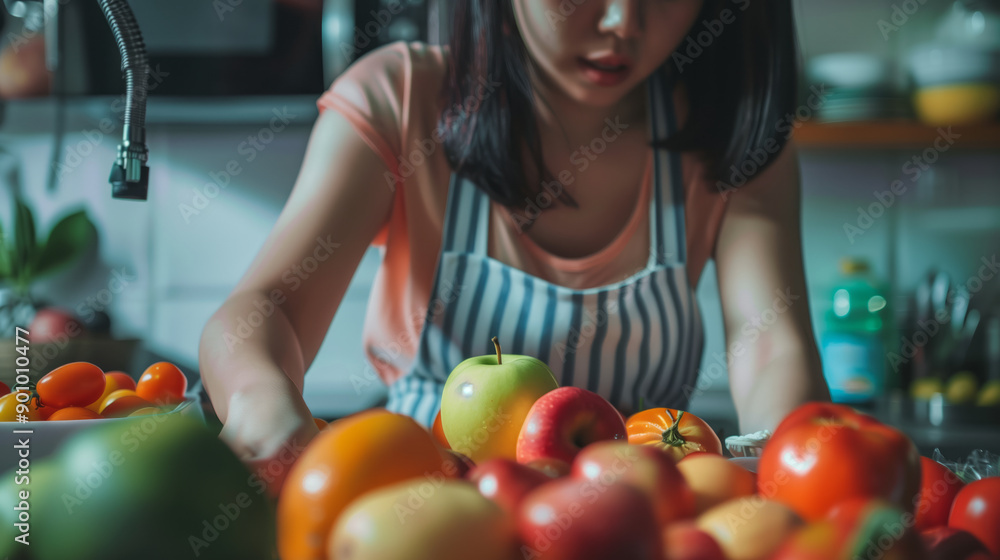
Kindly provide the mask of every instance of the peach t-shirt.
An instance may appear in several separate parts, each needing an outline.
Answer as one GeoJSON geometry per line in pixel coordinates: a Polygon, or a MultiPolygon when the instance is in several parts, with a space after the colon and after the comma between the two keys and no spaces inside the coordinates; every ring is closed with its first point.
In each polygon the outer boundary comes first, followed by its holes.
{"type": "MultiPolygon", "coordinates": [[[[441,244],[451,170],[435,129],[443,106],[439,94],[445,76],[446,60],[443,47],[416,42],[397,42],[368,53],[347,69],[318,101],[320,111],[333,109],[350,121],[359,135],[384,161],[390,172],[403,181],[387,180],[371,187],[395,189],[392,212],[372,243],[382,249],[383,261],[372,287],[363,333],[366,356],[386,385],[408,372],[416,352],[429,301],[441,244]]],[[[646,263],[649,252],[649,207],[652,185],[652,148],[639,197],[627,225],[608,246],[589,256],[569,259],[550,254],[522,234],[502,206],[492,202],[488,256],[547,281],[578,290],[616,283],[642,270],[631,263],[646,263]]],[[[695,286],[712,252],[725,207],[724,199],[703,183],[701,164],[690,153],[682,156],[689,279],[695,286]]]]}

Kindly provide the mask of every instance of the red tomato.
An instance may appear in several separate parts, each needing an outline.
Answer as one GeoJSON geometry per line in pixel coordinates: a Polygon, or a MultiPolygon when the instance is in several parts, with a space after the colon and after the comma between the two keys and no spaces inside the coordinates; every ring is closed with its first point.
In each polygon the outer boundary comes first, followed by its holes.
{"type": "Polygon", "coordinates": [[[947,525],[950,511],[955,497],[965,484],[957,475],[939,463],[926,457],[921,457],[921,477],[922,481],[916,508],[916,522],[915,527],[918,531],[922,531],[947,525]]]}
{"type": "Polygon", "coordinates": [[[119,371],[106,372],[106,376],[115,379],[119,388],[123,389],[136,390],[136,381],[126,373],[119,371]]]}
{"type": "Polygon", "coordinates": [[[87,408],[79,407],[68,407],[54,411],[48,418],[49,421],[72,420],[78,420],[99,419],[103,417],[101,415],[87,408]]]}
{"type": "Polygon", "coordinates": [[[57,409],[69,407],[86,407],[99,398],[105,389],[106,383],[103,371],[96,365],[86,362],[74,362],[56,368],[41,378],[36,385],[36,391],[43,406],[51,406],[57,409]]]}
{"type": "Polygon", "coordinates": [[[2,391],[2,395],[5,395],[10,393],[11,391],[9,387],[5,383],[1,382],[0,383],[0,391],[2,391]]]}
{"type": "Polygon", "coordinates": [[[106,398],[100,409],[101,416],[106,417],[120,417],[127,416],[131,413],[142,408],[154,406],[150,402],[140,397],[135,392],[128,390],[122,389],[113,392],[106,398]]]}
{"type": "Polygon", "coordinates": [[[837,503],[853,497],[881,498],[905,511],[913,513],[920,482],[920,457],[914,444],[902,433],[846,406],[827,403],[807,403],[789,414],[778,426],[763,451],[758,464],[758,491],[765,497],[785,503],[805,519],[811,521],[820,519],[837,503]]]}
{"type": "Polygon", "coordinates": [[[178,367],[168,362],[158,362],[148,367],[141,376],[136,386],[136,393],[140,397],[156,404],[174,404],[182,402],[187,388],[187,379],[178,367]]]}
{"type": "Polygon", "coordinates": [[[990,551],[995,557],[1000,557],[1000,477],[990,477],[971,482],[959,491],[953,503],[948,523],[950,527],[967,531],[977,537],[990,551]]]}

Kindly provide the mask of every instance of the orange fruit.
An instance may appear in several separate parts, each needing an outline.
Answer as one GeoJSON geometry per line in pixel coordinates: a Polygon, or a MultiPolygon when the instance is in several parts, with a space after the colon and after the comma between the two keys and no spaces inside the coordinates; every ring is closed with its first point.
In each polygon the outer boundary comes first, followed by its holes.
{"type": "Polygon", "coordinates": [[[448,478],[453,470],[451,460],[435,441],[431,433],[410,418],[381,409],[372,409],[335,421],[313,438],[288,474],[279,497],[277,516],[279,556],[284,560],[325,560],[328,537],[344,509],[357,498],[367,492],[407,480],[423,477],[433,480],[448,478]]]}
{"type": "Polygon", "coordinates": [[[54,411],[47,419],[48,421],[75,420],[99,419],[103,417],[89,408],[79,407],[67,407],[54,411]]]}
{"type": "Polygon", "coordinates": [[[441,419],[441,413],[439,409],[432,426],[432,433],[437,443],[444,447],[446,449],[451,449],[443,430],[443,427],[441,419]]]}
{"type": "Polygon", "coordinates": [[[107,396],[101,405],[100,410],[100,414],[105,417],[121,417],[126,416],[138,409],[155,406],[153,404],[137,395],[134,391],[126,389],[120,389],[113,392],[107,396]]]}

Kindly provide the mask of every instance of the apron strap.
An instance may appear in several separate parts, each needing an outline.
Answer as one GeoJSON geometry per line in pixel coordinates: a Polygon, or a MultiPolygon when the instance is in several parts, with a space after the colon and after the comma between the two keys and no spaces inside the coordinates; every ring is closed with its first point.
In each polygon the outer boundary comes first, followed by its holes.
{"type": "Polygon", "coordinates": [[[486,256],[489,228],[490,202],[488,195],[479,188],[470,180],[452,172],[450,182],[442,246],[442,251],[472,253],[486,256]]]}

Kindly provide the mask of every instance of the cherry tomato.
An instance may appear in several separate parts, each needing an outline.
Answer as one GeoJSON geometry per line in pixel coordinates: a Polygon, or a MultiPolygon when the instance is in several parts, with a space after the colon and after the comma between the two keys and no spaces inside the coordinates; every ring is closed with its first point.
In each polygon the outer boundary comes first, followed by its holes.
{"type": "Polygon", "coordinates": [[[94,401],[85,407],[86,408],[96,413],[100,413],[100,407],[108,396],[113,392],[119,389],[128,389],[128,387],[120,387],[117,379],[110,377],[105,373],[105,387],[103,393],[94,401]]]}
{"type": "Polygon", "coordinates": [[[0,421],[7,422],[13,422],[18,421],[18,404],[24,404],[20,413],[29,421],[37,421],[42,419],[38,407],[37,399],[25,390],[17,393],[8,393],[0,398],[0,421]],[[19,400],[18,395],[22,395],[19,400]]]}
{"type": "Polygon", "coordinates": [[[80,420],[99,419],[103,417],[101,415],[87,408],[79,407],[68,407],[54,411],[48,418],[49,421],[71,420],[80,420]]]}
{"type": "Polygon", "coordinates": [[[111,393],[102,404],[100,410],[100,414],[105,417],[124,417],[141,408],[154,406],[150,402],[140,397],[133,391],[125,389],[120,389],[111,393]]]}
{"type": "Polygon", "coordinates": [[[990,477],[971,482],[959,491],[953,503],[948,523],[950,527],[967,531],[977,537],[990,551],[995,557],[1000,557],[1000,508],[1000,477],[990,477]]]}
{"type": "Polygon", "coordinates": [[[86,362],[74,362],[56,368],[41,378],[36,385],[36,390],[42,404],[46,406],[52,406],[58,409],[69,407],[87,407],[101,396],[105,388],[105,377],[103,371],[96,365],[86,362]]]}
{"type": "Polygon", "coordinates": [[[0,392],[1,390],[3,395],[9,394],[11,391],[9,387],[5,383],[1,382],[0,383],[0,392]]]}
{"type": "Polygon", "coordinates": [[[131,376],[124,372],[117,371],[106,372],[106,376],[111,377],[116,379],[118,383],[118,387],[122,389],[136,390],[136,382],[131,376]]]}
{"type": "Polygon", "coordinates": [[[182,402],[187,388],[187,379],[178,367],[168,362],[159,362],[150,366],[144,371],[137,384],[136,394],[140,397],[156,404],[174,404],[182,402]]]}
{"type": "Polygon", "coordinates": [[[939,463],[926,457],[921,457],[921,471],[922,481],[916,510],[915,527],[918,531],[922,531],[947,525],[950,511],[955,497],[965,484],[957,475],[939,463]]]}

